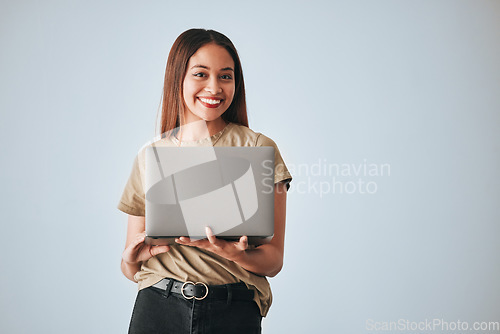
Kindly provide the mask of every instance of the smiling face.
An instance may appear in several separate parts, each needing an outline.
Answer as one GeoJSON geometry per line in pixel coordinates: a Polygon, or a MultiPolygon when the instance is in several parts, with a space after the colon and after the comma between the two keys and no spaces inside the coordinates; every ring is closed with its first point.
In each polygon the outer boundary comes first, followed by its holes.
{"type": "Polygon", "coordinates": [[[209,128],[218,126],[225,124],[221,117],[231,104],[233,99],[235,90],[234,69],[234,62],[230,54],[222,47],[212,43],[200,47],[197,51],[189,60],[183,84],[183,97],[186,107],[184,118],[186,123],[202,119],[206,121],[209,128]]]}

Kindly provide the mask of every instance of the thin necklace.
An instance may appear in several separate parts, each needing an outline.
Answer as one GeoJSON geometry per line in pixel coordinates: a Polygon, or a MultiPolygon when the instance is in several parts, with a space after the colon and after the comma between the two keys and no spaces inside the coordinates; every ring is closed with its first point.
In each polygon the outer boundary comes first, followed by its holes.
{"type": "MultiPolygon", "coordinates": [[[[223,134],[230,123],[229,121],[227,124],[225,124],[224,128],[217,133],[216,134],[220,133],[219,137],[215,140],[217,141],[222,135],[223,134]]],[[[181,147],[182,138],[182,134],[181,127],[179,127],[179,137],[177,147],[181,147]]],[[[207,137],[210,138],[214,135],[207,137]]],[[[213,147],[213,144],[212,145],[213,147]]]]}

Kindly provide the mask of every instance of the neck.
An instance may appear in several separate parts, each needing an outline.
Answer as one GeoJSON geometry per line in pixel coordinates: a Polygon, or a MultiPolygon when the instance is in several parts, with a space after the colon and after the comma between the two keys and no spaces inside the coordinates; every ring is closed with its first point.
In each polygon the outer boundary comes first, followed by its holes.
{"type": "Polygon", "coordinates": [[[203,139],[211,136],[219,132],[224,129],[227,124],[220,116],[218,119],[211,121],[197,120],[189,121],[180,127],[180,130],[177,134],[177,138],[181,137],[182,141],[194,141],[203,139]]]}

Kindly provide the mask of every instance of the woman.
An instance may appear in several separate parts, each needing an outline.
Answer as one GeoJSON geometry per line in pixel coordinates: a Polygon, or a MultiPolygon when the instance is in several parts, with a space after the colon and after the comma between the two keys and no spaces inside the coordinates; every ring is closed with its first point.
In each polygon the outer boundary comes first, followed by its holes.
{"type": "Polygon", "coordinates": [[[236,49],[227,37],[213,30],[190,29],[179,36],[170,50],[166,68],[161,123],[162,138],[152,144],[158,146],[274,146],[275,153],[275,226],[273,239],[269,243],[256,247],[250,247],[246,236],[242,236],[237,243],[216,238],[208,228],[206,239],[193,241],[186,237],[177,238],[176,244],[165,246],[152,246],[145,244],[144,148],[140,150],[134,162],[133,168],[118,207],[122,211],[129,214],[126,245],[123,253],[121,267],[125,276],[138,284],[139,289],[128,333],[261,333],[261,317],[266,316],[272,301],[272,294],[266,276],[273,277],[281,270],[283,262],[286,201],[286,191],[292,178],[285,165],[276,144],[269,138],[248,128],[244,84],[241,65],[236,49]],[[208,129],[208,136],[201,134],[193,127],[184,126],[201,120],[205,121],[208,129]],[[201,282],[195,284],[185,282],[201,282]]]}

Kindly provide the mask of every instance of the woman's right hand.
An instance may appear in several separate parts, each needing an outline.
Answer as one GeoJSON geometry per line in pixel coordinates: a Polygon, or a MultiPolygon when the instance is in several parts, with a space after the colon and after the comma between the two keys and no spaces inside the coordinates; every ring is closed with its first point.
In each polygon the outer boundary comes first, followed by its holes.
{"type": "Polygon", "coordinates": [[[126,247],[122,255],[122,259],[125,263],[130,264],[139,264],[144,261],[146,261],[152,257],[162,253],[168,252],[171,248],[168,246],[155,246],[149,245],[145,243],[145,232],[136,235],[132,242],[126,247]]]}

